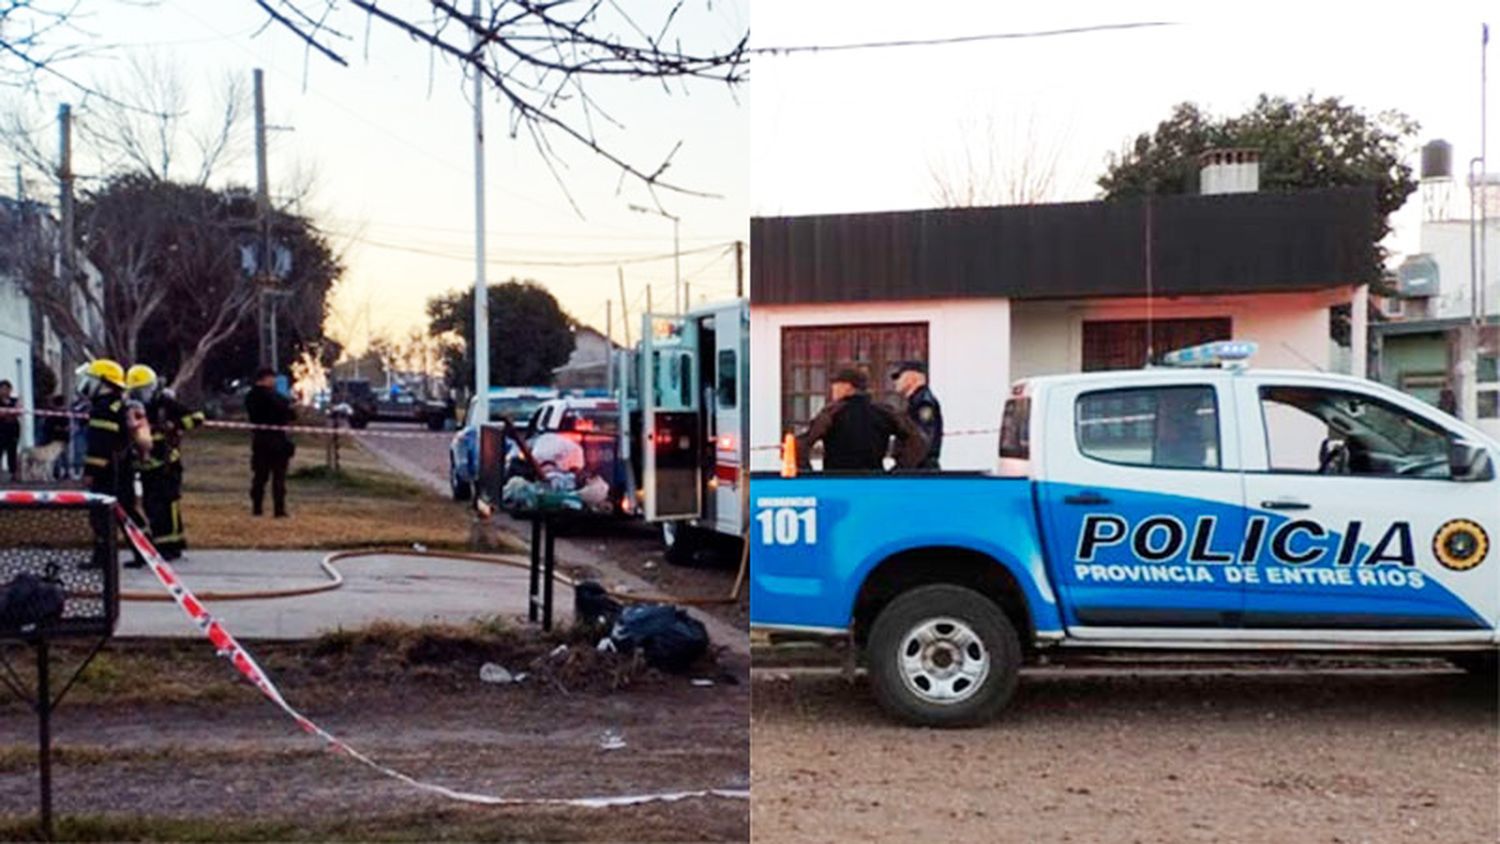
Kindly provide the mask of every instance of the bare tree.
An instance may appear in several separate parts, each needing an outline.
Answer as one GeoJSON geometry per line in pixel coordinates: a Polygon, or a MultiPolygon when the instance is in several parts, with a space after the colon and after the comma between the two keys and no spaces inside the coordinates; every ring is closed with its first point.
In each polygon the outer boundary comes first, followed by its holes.
{"type": "Polygon", "coordinates": [[[80,36],[75,21],[82,0],[0,0],[0,85],[15,87],[29,85],[39,72],[56,71],[57,65],[84,53],[84,48],[73,42],[80,36]]]}
{"type": "Polygon", "coordinates": [[[303,39],[310,49],[341,65],[354,40],[348,33],[362,22],[368,51],[369,29],[374,23],[400,33],[472,73],[479,73],[511,111],[510,136],[526,133],[565,192],[557,167],[563,162],[552,141],[557,135],[608,161],[620,171],[622,181],[633,178],[654,193],[655,188],[703,196],[665,178],[676,146],[655,166],[638,165],[619,154],[601,132],[607,127],[624,128],[591,93],[591,85],[602,80],[653,80],[670,92],[675,81],[708,80],[734,87],[748,79],[747,31],[732,44],[702,52],[685,51],[672,29],[686,0],[661,5],[661,19],[645,25],[614,0],[484,0],[481,15],[474,16],[466,0],[439,0],[401,5],[373,0],[254,0],[273,22],[303,39]]]}
{"type": "Polygon", "coordinates": [[[1066,140],[1065,135],[1046,137],[1040,129],[1034,111],[1023,120],[1015,117],[1003,122],[992,112],[981,118],[968,117],[960,121],[956,151],[929,160],[928,167],[933,186],[933,199],[944,207],[966,207],[990,205],[1028,205],[1057,200],[1059,167],[1066,140]]]}

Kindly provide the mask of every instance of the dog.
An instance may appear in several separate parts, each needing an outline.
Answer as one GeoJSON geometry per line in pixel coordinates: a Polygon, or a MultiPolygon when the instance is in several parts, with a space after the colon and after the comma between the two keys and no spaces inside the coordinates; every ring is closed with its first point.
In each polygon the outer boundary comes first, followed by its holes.
{"type": "Polygon", "coordinates": [[[20,454],[21,481],[28,483],[51,483],[54,479],[53,468],[62,454],[65,443],[58,441],[39,446],[23,449],[20,454]]]}

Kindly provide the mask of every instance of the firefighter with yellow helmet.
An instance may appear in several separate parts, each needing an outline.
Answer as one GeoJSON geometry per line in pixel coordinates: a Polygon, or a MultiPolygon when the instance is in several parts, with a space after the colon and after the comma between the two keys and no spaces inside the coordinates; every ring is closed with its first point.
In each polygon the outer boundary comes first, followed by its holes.
{"type": "Polygon", "coordinates": [[[144,510],[155,546],[166,560],[179,559],[186,545],[180,505],[183,471],[180,449],[183,433],[203,424],[204,413],[193,410],[177,400],[170,389],[163,387],[156,372],[145,364],[135,364],[126,372],[126,386],[130,397],[143,405],[151,439],[149,452],[140,463],[144,510]]]}
{"type": "MultiPolygon", "coordinates": [[[[125,393],[125,370],[117,361],[100,358],[81,365],[75,372],[77,392],[89,402],[84,470],[84,476],[91,492],[114,497],[130,517],[139,519],[135,506],[134,463],[125,393]]],[[[129,565],[133,567],[144,565],[137,554],[129,565]]],[[[94,565],[101,565],[107,561],[95,559],[94,565]]]]}

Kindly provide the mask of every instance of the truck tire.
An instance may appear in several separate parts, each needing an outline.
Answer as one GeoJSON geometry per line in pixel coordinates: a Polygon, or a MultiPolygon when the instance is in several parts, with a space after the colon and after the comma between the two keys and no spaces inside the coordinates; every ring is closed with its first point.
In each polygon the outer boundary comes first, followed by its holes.
{"type": "Polygon", "coordinates": [[[875,619],[867,645],[867,663],[877,699],[886,710],[903,721],[917,725],[944,728],[974,726],[994,718],[1015,691],[1022,654],[1018,636],[1008,618],[994,602],[970,589],[946,584],[917,587],[893,599],[875,619]]]}

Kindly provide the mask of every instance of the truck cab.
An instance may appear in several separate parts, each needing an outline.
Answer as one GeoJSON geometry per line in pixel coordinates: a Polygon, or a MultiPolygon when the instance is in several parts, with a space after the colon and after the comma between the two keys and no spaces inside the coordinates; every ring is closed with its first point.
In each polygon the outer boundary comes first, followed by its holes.
{"type": "Polygon", "coordinates": [[[1472,667],[1492,666],[1500,639],[1500,575],[1491,541],[1500,529],[1500,445],[1473,428],[1411,397],[1367,380],[1320,373],[1258,370],[1236,364],[1234,343],[1182,357],[1211,365],[1039,377],[1012,386],[998,432],[997,467],[993,473],[903,473],[861,476],[755,477],[752,499],[752,624],[766,629],[850,637],[862,649],[882,703],[906,720],[941,725],[975,723],[1000,711],[1025,657],[1102,650],[1352,651],[1438,654],[1472,667]]]}

